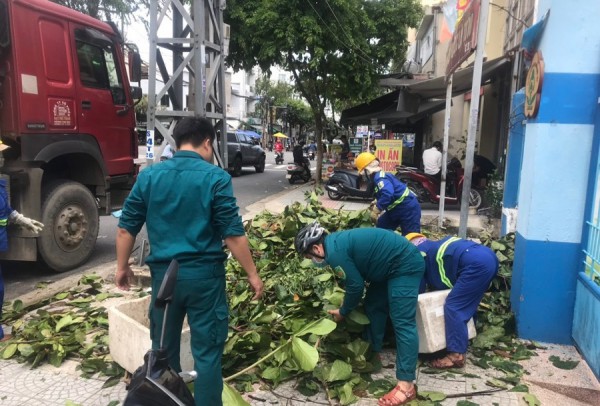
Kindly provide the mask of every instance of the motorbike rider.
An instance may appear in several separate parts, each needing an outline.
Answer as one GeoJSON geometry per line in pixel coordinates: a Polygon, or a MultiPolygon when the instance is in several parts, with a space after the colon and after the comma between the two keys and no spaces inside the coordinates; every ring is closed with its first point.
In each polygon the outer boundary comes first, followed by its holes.
{"type": "Polygon", "coordinates": [[[408,189],[407,185],[400,181],[393,175],[383,171],[377,158],[372,154],[368,152],[364,152],[359,154],[355,161],[356,166],[360,173],[364,171],[371,177],[374,188],[376,200],[372,205],[371,212],[371,219],[376,223],[376,227],[394,230],[400,227],[403,235],[406,235],[412,232],[420,232],[421,209],[416,196],[408,189]],[[381,216],[379,215],[385,211],[381,216]]]}
{"type": "Polygon", "coordinates": [[[489,248],[468,240],[452,237],[447,237],[437,241],[433,241],[418,233],[410,233],[405,237],[424,254],[426,269],[421,291],[424,291],[426,286],[431,290],[440,290],[451,289],[444,305],[444,312],[447,353],[445,357],[434,360],[431,364],[435,368],[444,369],[464,366],[468,342],[468,334],[467,323],[475,315],[480,302],[491,282],[498,272],[499,262],[494,252],[489,248]]]}
{"type": "Polygon", "coordinates": [[[442,152],[442,145],[440,141],[435,141],[432,146],[432,147],[423,151],[422,158],[425,173],[436,178],[440,183],[441,179],[442,152]]]}
{"type": "Polygon", "coordinates": [[[284,148],[283,144],[280,139],[277,139],[274,145],[274,146],[276,157],[277,159],[277,155],[279,155],[281,156],[281,160],[283,163],[283,152],[284,148]]]}
{"type": "Polygon", "coordinates": [[[301,141],[297,144],[296,144],[293,150],[293,155],[294,163],[298,165],[299,166],[303,167],[310,177],[310,165],[309,161],[304,155],[303,149],[305,142],[301,141]]]}

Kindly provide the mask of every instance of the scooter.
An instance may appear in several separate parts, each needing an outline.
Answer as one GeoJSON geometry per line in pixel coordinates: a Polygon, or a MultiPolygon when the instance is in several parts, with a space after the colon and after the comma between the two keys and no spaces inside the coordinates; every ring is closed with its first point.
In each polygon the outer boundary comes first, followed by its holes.
{"type": "Polygon", "coordinates": [[[311,178],[310,168],[307,163],[304,165],[300,165],[294,162],[288,164],[287,169],[287,173],[286,177],[290,184],[294,184],[298,180],[300,179],[304,181],[304,183],[308,182],[311,178]]]}
{"type": "Polygon", "coordinates": [[[163,309],[164,313],[159,350],[149,350],[144,357],[144,364],[135,371],[130,383],[127,387],[128,393],[122,405],[126,406],[192,406],[196,403],[185,381],[193,381],[196,377],[196,371],[178,373],[169,366],[167,354],[163,346],[169,306],[173,299],[179,265],[176,260],[172,260],[165,275],[154,304],[155,309],[163,309]]]}
{"type": "MultiPolygon", "coordinates": [[[[440,197],[439,193],[440,187],[440,182],[436,177],[426,174],[417,168],[404,166],[396,166],[396,177],[405,183],[416,196],[420,203],[429,202],[436,204],[440,203],[440,197]]],[[[458,159],[453,158],[448,165],[447,170],[447,175],[445,204],[451,205],[456,204],[460,204],[462,197],[462,192],[464,177],[464,170],[458,159]]],[[[469,200],[469,206],[473,208],[478,209],[481,205],[483,200],[480,191],[475,188],[471,188],[469,200]]]]}
{"type": "Polygon", "coordinates": [[[284,162],[284,153],[282,152],[277,152],[276,150],[275,155],[275,160],[276,164],[280,165],[281,164],[284,162]]]}
{"type": "Polygon", "coordinates": [[[335,200],[339,200],[345,198],[352,198],[364,200],[370,200],[374,199],[374,186],[370,176],[365,174],[361,175],[356,171],[340,169],[335,169],[334,172],[325,184],[325,188],[330,199],[335,200]]]}

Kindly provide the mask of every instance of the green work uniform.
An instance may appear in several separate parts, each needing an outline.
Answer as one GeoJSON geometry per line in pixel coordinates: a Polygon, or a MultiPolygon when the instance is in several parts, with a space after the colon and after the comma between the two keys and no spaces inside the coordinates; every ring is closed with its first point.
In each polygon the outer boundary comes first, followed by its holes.
{"type": "Polygon", "coordinates": [[[416,311],[419,287],[425,268],[424,260],[418,249],[403,237],[389,230],[376,228],[361,228],[329,234],[324,240],[325,262],[332,267],[341,267],[345,274],[345,284],[346,292],[340,314],[346,316],[358,305],[363,295],[366,283],[368,283],[364,303],[365,311],[370,321],[366,335],[374,351],[380,352],[382,345],[388,314],[390,316],[395,332],[397,348],[396,363],[396,376],[399,381],[414,381],[418,351],[418,334],[416,324],[416,311]]]}
{"type": "Polygon", "coordinates": [[[181,371],[179,356],[183,319],[187,315],[191,333],[191,346],[197,378],[195,382],[195,393],[196,405],[221,405],[222,386],[221,357],[228,330],[228,310],[225,291],[225,272],[224,263],[226,256],[222,248],[222,239],[245,234],[233,190],[230,176],[222,169],[207,162],[197,153],[190,151],[178,151],[171,160],[150,166],[140,173],[136,182],[124,205],[119,226],[135,237],[145,222],[152,251],[147,259],[152,274],[152,300],[150,308],[150,330],[154,348],[158,348],[162,321],[162,312],[154,311],[153,303],[169,263],[174,258],[178,260],[180,268],[173,302],[169,309],[165,340],[165,344],[171,365],[176,371],[181,371]]]}

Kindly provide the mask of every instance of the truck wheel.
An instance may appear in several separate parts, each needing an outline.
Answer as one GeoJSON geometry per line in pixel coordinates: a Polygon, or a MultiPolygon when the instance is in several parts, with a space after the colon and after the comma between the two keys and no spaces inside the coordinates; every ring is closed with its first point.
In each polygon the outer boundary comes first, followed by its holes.
{"type": "Polygon", "coordinates": [[[89,259],[95,246],[99,228],[99,214],[95,198],[89,190],[82,184],[67,180],[57,180],[46,185],[43,190],[42,222],[45,226],[38,241],[38,248],[41,258],[48,267],[57,272],[63,272],[74,268],[82,264],[89,259]]]}
{"type": "Polygon", "coordinates": [[[255,169],[257,173],[263,173],[265,169],[265,156],[260,156],[257,165],[255,165],[255,169]]]}
{"type": "Polygon", "coordinates": [[[241,176],[242,172],[242,160],[240,156],[236,156],[234,160],[233,166],[233,170],[232,175],[235,177],[241,176]]]}

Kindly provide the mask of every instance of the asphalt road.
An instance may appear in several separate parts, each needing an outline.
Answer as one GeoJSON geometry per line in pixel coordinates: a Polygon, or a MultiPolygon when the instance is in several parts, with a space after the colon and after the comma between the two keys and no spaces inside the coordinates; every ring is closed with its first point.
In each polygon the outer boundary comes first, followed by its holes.
{"type": "MultiPolygon", "coordinates": [[[[5,300],[10,300],[34,289],[40,283],[49,283],[65,277],[77,274],[84,274],[86,270],[115,260],[115,238],[118,219],[111,216],[102,216],[100,220],[100,227],[96,246],[91,258],[85,265],[71,271],[59,274],[41,268],[31,263],[25,263],[3,262],[2,267],[5,283],[5,300]]],[[[292,187],[286,179],[286,165],[276,165],[274,161],[274,153],[267,151],[267,156],[265,172],[261,174],[256,173],[253,167],[244,168],[242,176],[233,178],[234,193],[238,201],[241,216],[246,212],[246,207],[258,201],[281,192],[292,187]]],[[[285,163],[292,160],[292,152],[285,152],[285,163]]],[[[140,147],[140,158],[143,162],[145,158],[145,147],[140,147]]],[[[138,236],[138,242],[147,236],[144,228],[138,236]]],[[[316,163],[312,161],[313,173],[316,163]]]]}

